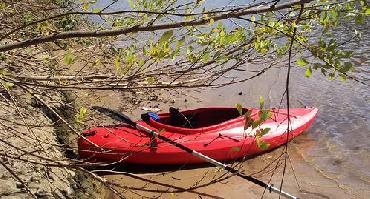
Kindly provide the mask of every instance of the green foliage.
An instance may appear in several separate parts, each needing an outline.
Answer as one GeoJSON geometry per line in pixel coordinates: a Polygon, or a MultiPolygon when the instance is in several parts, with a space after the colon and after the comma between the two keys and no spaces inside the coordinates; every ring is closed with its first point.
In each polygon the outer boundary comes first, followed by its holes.
{"type": "Polygon", "coordinates": [[[174,2],[173,0],[168,1],[164,0],[149,0],[151,1],[145,0],[128,0],[129,4],[132,9],[140,10],[155,11],[159,11],[163,8],[168,4],[174,2]]]}
{"type": "Polygon", "coordinates": [[[116,55],[114,61],[114,67],[117,73],[120,73],[122,69],[121,66],[121,59],[120,55],[116,55]]]}
{"type": "MultiPolygon", "coordinates": [[[[251,127],[252,130],[257,128],[255,138],[257,146],[261,149],[264,150],[268,149],[268,148],[270,144],[269,144],[262,140],[262,137],[267,134],[270,130],[270,128],[258,128],[259,127],[266,121],[272,117],[272,112],[267,109],[264,109],[264,98],[261,96],[259,100],[260,108],[260,109],[258,113],[258,117],[253,116],[251,110],[248,110],[244,115],[244,130],[245,130],[251,127]]],[[[238,103],[236,106],[240,114],[242,114],[243,113],[239,110],[242,110],[242,106],[238,103]]]]}
{"type": "Polygon", "coordinates": [[[1,61],[5,61],[7,58],[5,54],[6,53],[0,53],[0,59],[1,61]]]}
{"type": "Polygon", "coordinates": [[[132,46],[127,49],[123,51],[124,57],[124,62],[126,66],[125,68],[128,70],[129,69],[135,65],[138,61],[137,54],[136,56],[135,50],[136,50],[134,46],[132,46]]]}
{"type": "Polygon", "coordinates": [[[80,107],[79,111],[75,114],[75,121],[78,123],[83,124],[85,119],[86,119],[87,111],[87,109],[83,107],[80,107]]]}
{"type": "Polygon", "coordinates": [[[310,77],[312,74],[312,68],[310,67],[308,67],[305,72],[305,76],[308,77],[310,77]]]}
{"type": "Polygon", "coordinates": [[[259,148],[263,150],[267,150],[270,145],[270,144],[264,141],[263,141],[262,137],[268,133],[271,129],[269,128],[263,128],[265,129],[261,129],[257,130],[255,138],[256,139],[256,143],[259,148]]]}
{"type": "Polygon", "coordinates": [[[4,9],[5,7],[6,9],[6,5],[7,6],[5,2],[0,2],[0,10],[4,9]]]}
{"type": "Polygon", "coordinates": [[[264,107],[264,97],[262,96],[260,96],[259,99],[260,110],[262,110],[264,107]]]}
{"type": "Polygon", "coordinates": [[[134,17],[128,16],[127,16],[123,18],[116,18],[118,17],[113,18],[112,23],[112,27],[129,27],[133,26],[142,22],[142,19],[138,19],[134,17]]]}
{"type": "Polygon", "coordinates": [[[137,67],[143,66],[145,63],[143,59],[138,57],[137,53],[137,49],[135,45],[134,45],[129,46],[131,47],[118,49],[115,53],[113,64],[115,70],[118,75],[125,75],[129,73],[132,70],[137,67]]]}
{"type": "Polygon", "coordinates": [[[323,26],[325,31],[327,31],[330,27],[334,27],[338,25],[339,19],[339,13],[334,9],[330,9],[329,11],[325,11],[321,13],[319,23],[323,26]]]}
{"type": "Polygon", "coordinates": [[[36,29],[39,33],[47,35],[51,33],[49,32],[52,32],[53,31],[52,24],[47,21],[43,21],[43,22],[37,24],[37,28],[36,29]]]}
{"type": "Polygon", "coordinates": [[[152,76],[151,77],[147,77],[146,80],[147,83],[149,84],[153,84],[157,82],[158,81],[156,77],[152,76]]]}
{"type": "Polygon", "coordinates": [[[305,66],[310,63],[305,59],[303,58],[299,58],[296,62],[298,66],[305,66]]]}
{"type": "Polygon", "coordinates": [[[256,142],[258,147],[262,150],[267,150],[269,148],[270,144],[265,141],[261,140],[263,139],[257,138],[256,137],[256,142]]]}
{"type": "Polygon", "coordinates": [[[61,7],[66,7],[71,6],[74,2],[75,1],[67,0],[51,0],[52,3],[57,5],[61,7]]]}
{"type": "Polygon", "coordinates": [[[328,79],[334,79],[337,74],[343,77],[349,72],[353,70],[353,63],[344,60],[348,60],[352,56],[353,52],[351,51],[341,50],[338,45],[335,39],[332,39],[326,42],[322,39],[320,39],[317,45],[312,45],[311,50],[312,54],[317,57],[324,61],[324,63],[313,63],[312,69],[307,69],[311,71],[306,71],[306,76],[311,74],[313,69],[318,70],[319,68],[324,76],[328,75],[328,79]]]}
{"type": "Polygon", "coordinates": [[[232,31],[226,31],[226,28],[221,24],[223,23],[218,23],[217,27],[213,28],[208,32],[195,35],[197,39],[197,43],[201,45],[202,46],[210,46],[217,49],[220,48],[224,48],[230,45],[234,45],[242,42],[245,41],[245,34],[243,29],[239,28],[237,28],[232,31]]]}
{"type": "Polygon", "coordinates": [[[163,33],[156,43],[155,44],[152,40],[148,49],[146,48],[143,49],[144,54],[148,55],[154,58],[158,61],[165,59],[171,58],[172,59],[177,55],[179,54],[180,48],[184,43],[185,42],[185,38],[184,37],[177,41],[175,47],[171,46],[174,36],[173,30],[168,30],[163,33]]]}
{"type": "Polygon", "coordinates": [[[75,59],[75,57],[69,49],[65,55],[64,54],[64,59],[63,59],[65,64],[69,65],[73,63],[75,59]]]}
{"type": "Polygon", "coordinates": [[[270,39],[269,41],[269,39],[258,36],[257,36],[255,40],[254,41],[254,46],[257,51],[258,52],[263,54],[267,53],[270,49],[271,44],[272,44],[270,39]]]}
{"type": "MultiPolygon", "coordinates": [[[[355,67],[351,60],[352,52],[343,50],[341,37],[330,39],[333,29],[339,25],[343,26],[351,22],[363,23],[370,12],[367,2],[363,0],[345,1],[335,1],[319,0],[306,3],[302,15],[299,15],[300,6],[294,6],[279,12],[271,11],[242,16],[238,18],[219,20],[218,15],[222,15],[230,11],[215,13],[199,1],[187,4],[180,4],[175,0],[128,0],[131,10],[140,11],[155,11],[162,12],[196,14],[191,16],[175,16],[171,15],[135,12],[110,15],[96,15],[104,19],[100,27],[93,30],[122,29],[135,26],[140,26],[140,32],[133,31],[128,34],[124,38],[132,37],[142,41],[135,43],[129,43],[130,39],[123,39],[124,46],[112,55],[107,55],[119,75],[130,75],[130,71],[137,69],[141,72],[150,71],[144,67],[145,63],[153,63],[157,66],[166,65],[179,65],[178,71],[195,68],[205,71],[196,71],[196,74],[221,74],[220,71],[232,71],[227,69],[231,64],[263,60],[264,58],[275,59],[287,56],[293,31],[296,30],[294,37],[293,54],[297,53],[305,57],[296,60],[296,65],[305,68],[305,77],[310,77],[314,72],[319,71],[330,79],[337,78],[344,80],[355,67]],[[188,21],[185,26],[158,30],[148,31],[152,25],[169,24],[175,24],[180,21],[188,21]],[[203,24],[191,26],[190,22],[200,22],[203,24]],[[209,67],[213,71],[207,71],[209,67]]],[[[68,15],[55,19],[48,20],[25,28],[19,33],[12,33],[12,36],[21,35],[29,29],[31,34],[26,34],[28,38],[54,34],[60,31],[70,31],[78,28],[76,15],[68,15]]],[[[90,11],[98,13],[103,9],[95,6],[97,0],[78,0],[75,4],[85,11],[90,11]]],[[[19,17],[20,22],[26,24],[40,19],[44,16],[26,10],[19,17]]],[[[73,64],[79,52],[72,54],[69,50],[64,57],[64,63],[68,65],[73,64]]],[[[90,45],[97,41],[103,41],[99,38],[90,40],[80,39],[79,44],[90,45]]],[[[66,6],[70,0],[54,0],[51,2],[66,6]]],[[[65,43],[58,40],[56,44],[62,47],[66,47],[65,43]]],[[[262,110],[260,116],[263,120],[268,114],[262,110]]],[[[140,80],[146,80],[147,76],[140,73],[140,80]]],[[[4,9],[9,3],[1,3],[0,8],[4,9]]],[[[249,125],[258,126],[259,122],[255,121],[249,125]]],[[[90,63],[95,66],[95,56],[90,63]]],[[[122,39],[117,37],[110,37],[114,40],[122,39]]],[[[149,83],[156,83],[149,78],[149,83]]],[[[15,41],[20,38],[11,38],[15,41]]]]}
{"type": "Polygon", "coordinates": [[[26,24],[32,22],[34,19],[34,15],[33,17],[32,13],[28,12],[26,13],[22,16],[22,20],[24,24],[26,24]]]}
{"type": "Polygon", "coordinates": [[[169,30],[165,32],[164,32],[158,41],[158,43],[162,44],[170,41],[170,40],[173,36],[173,30],[169,30]]]}
{"type": "Polygon", "coordinates": [[[253,111],[249,110],[245,113],[244,118],[245,123],[244,126],[244,130],[245,130],[252,126],[253,121],[254,121],[251,117],[252,112],[253,111]]]}
{"type": "Polygon", "coordinates": [[[81,7],[84,11],[87,11],[91,8],[89,7],[93,5],[98,1],[96,0],[80,0],[82,4],[81,7]]]}
{"type": "Polygon", "coordinates": [[[364,11],[365,15],[370,15],[370,8],[364,8],[365,12],[364,11]]]}
{"type": "Polygon", "coordinates": [[[13,88],[14,84],[14,83],[6,81],[0,80],[1,85],[4,89],[9,91],[10,90],[13,88]]]}
{"type": "Polygon", "coordinates": [[[67,15],[69,16],[64,16],[62,19],[57,21],[56,23],[56,27],[64,30],[65,31],[70,31],[74,29],[77,25],[77,20],[72,17],[73,16],[67,15]]]}
{"type": "Polygon", "coordinates": [[[236,108],[240,115],[243,115],[243,109],[241,104],[236,104],[236,108]]]}

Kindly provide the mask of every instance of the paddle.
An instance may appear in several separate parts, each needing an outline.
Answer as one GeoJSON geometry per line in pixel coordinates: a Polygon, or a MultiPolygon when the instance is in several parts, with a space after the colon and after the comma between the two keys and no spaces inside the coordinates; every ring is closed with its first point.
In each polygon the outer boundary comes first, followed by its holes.
{"type": "Polygon", "coordinates": [[[234,174],[240,177],[256,184],[267,189],[271,192],[272,191],[288,198],[294,199],[298,198],[273,186],[272,184],[268,184],[255,178],[251,176],[246,175],[231,167],[207,156],[202,154],[187,147],[179,143],[161,135],[155,131],[149,129],[133,121],[127,116],[117,111],[116,111],[102,107],[94,106],[92,108],[102,113],[109,114],[118,119],[139,130],[143,131],[152,136],[158,138],[179,148],[187,152],[188,153],[214,165],[222,168],[229,172],[234,174]]]}

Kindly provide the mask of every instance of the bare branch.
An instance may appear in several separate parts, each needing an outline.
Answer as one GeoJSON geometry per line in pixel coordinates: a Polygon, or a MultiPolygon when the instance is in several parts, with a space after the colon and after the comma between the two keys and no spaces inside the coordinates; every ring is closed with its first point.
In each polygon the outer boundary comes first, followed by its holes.
{"type": "MultiPolygon", "coordinates": [[[[201,19],[189,21],[184,21],[173,23],[162,24],[149,26],[141,26],[137,25],[132,27],[114,30],[96,31],[75,31],[63,32],[50,35],[46,36],[43,36],[27,40],[0,46],[0,52],[2,52],[24,47],[26,47],[43,43],[55,41],[61,39],[93,37],[116,36],[131,33],[144,32],[179,28],[183,27],[192,26],[203,25],[209,23],[210,19],[208,18],[201,18],[201,19]]],[[[211,18],[215,21],[231,18],[237,18],[241,16],[252,14],[257,14],[274,11],[281,10],[289,8],[305,3],[311,2],[313,0],[294,0],[294,1],[283,3],[275,6],[275,5],[262,6],[257,8],[253,8],[234,12],[217,15],[211,18]]]]}

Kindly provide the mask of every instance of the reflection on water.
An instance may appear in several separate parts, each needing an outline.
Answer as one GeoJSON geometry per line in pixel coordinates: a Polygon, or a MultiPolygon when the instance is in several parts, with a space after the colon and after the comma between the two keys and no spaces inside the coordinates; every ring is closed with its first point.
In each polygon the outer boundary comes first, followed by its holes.
{"type": "MultiPolygon", "coordinates": [[[[370,63],[369,59],[370,53],[369,19],[364,25],[351,27],[343,26],[337,29],[334,36],[343,37],[348,37],[348,33],[355,28],[364,30],[361,41],[349,43],[347,50],[356,50],[357,52],[353,59],[356,65],[355,77],[361,78],[364,84],[350,80],[343,82],[335,80],[329,81],[318,72],[314,72],[311,78],[306,78],[302,69],[294,68],[292,72],[291,89],[291,107],[297,107],[305,105],[317,107],[320,111],[317,119],[309,131],[293,145],[300,157],[296,156],[297,166],[297,177],[311,182],[312,189],[319,193],[323,193],[331,189],[331,196],[346,198],[350,196],[354,197],[365,198],[370,195],[370,129],[369,125],[370,117],[370,101],[368,81],[370,77],[369,68],[370,63]],[[317,181],[317,187],[313,187],[316,181],[315,176],[326,177],[328,181],[317,181]],[[336,196],[335,192],[342,188],[347,195],[336,196]],[[299,159],[303,159],[309,166],[299,163],[299,159]],[[311,176],[305,176],[309,169],[313,172],[311,176]],[[309,146],[304,145],[309,142],[309,146]],[[328,186],[323,186],[326,182],[328,186]],[[329,185],[334,183],[336,186],[329,185]]],[[[286,69],[272,69],[262,76],[242,84],[233,85],[217,89],[209,89],[199,90],[202,102],[190,105],[190,107],[212,106],[232,106],[236,103],[241,103],[245,106],[257,106],[259,96],[265,96],[267,106],[275,107],[279,106],[284,89],[286,69]]],[[[127,3],[121,3],[114,7],[114,11],[127,7],[127,3]]],[[[99,1],[101,6],[111,1],[99,1]]],[[[285,106],[284,100],[281,106],[285,106]]],[[[323,195],[317,198],[325,198],[323,195]]],[[[239,75],[249,75],[243,73],[239,75]]]]}

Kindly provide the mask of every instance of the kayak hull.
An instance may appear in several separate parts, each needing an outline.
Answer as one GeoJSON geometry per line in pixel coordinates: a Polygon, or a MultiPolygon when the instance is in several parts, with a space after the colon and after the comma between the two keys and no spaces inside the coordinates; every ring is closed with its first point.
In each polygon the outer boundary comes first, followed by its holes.
{"type": "MultiPolygon", "coordinates": [[[[250,128],[244,129],[245,120],[243,116],[237,117],[215,125],[211,125],[197,128],[185,128],[163,124],[150,119],[148,122],[138,121],[139,124],[158,132],[162,135],[194,150],[219,161],[224,161],[238,159],[243,157],[256,155],[265,151],[265,150],[258,146],[255,135],[259,129],[270,128],[270,131],[260,139],[269,145],[268,150],[271,150],[284,144],[300,134],[312,124],[318,112],[317,108],[297,108],[295,109],[290,109],[290,114],[289,133],[287,133],[288,125],[287,110],[281,109],[271,109],[272,117],[255,129],[250,128]]],[[[204,161],[176,147],[157,138],[153,138],[145,133],[124,124],[120,125],[104,127],[95,127],[85,131],[83,135],[78,141],[79,155],[83,160],[95,162],[121,162],[137,164],[188,164],[203,163],[204,161]]],[[[221,111],[237,110],[234,108],[204,108],[186,111],[186,113],[210,111],[210,109],[221,111]]],[[[252,118],[258,119],[258,109],[250,109],[252,112],[252,118]]],[[[158,115],[165,118],[168,114],[158,115]]]]}

